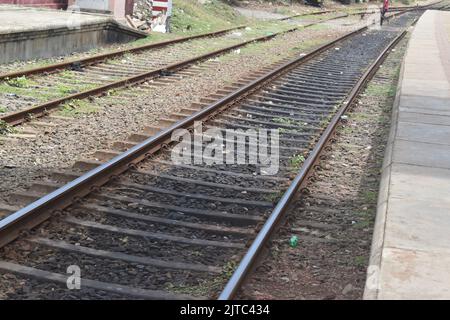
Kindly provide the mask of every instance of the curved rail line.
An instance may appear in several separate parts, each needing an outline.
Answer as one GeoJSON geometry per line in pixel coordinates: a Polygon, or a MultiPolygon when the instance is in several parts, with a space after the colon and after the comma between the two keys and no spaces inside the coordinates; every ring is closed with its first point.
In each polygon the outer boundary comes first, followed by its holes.
{"type": "MultiPolygon", "coordinates": [[[[109,161],[84,174],[73,172],[59,175],[77,178],[61,187],[62,179],[52,183],[37,183],[37,190],[56,190],[0,221],[0,246],[13,246],[14,257],[0,262],[0,270],[46,281],[66,283],[66,277],[51,263],[39,260],[49,254],[56,255],[60,264],[64,261],[70,262],[71,253],[92,258],[131,264],[135,263],[153,268],[152,274],[162,274],[156,270],[179,270],[170,273],[170,279],[176,282],[182,278],[197,289],[199,279],[204,279],[213,288],[217,277],[225,281],[233,267],[227,262],[236,260],[245,248],[244,242],[253,242],[219,299],[232,298],[247,275],[266,241],[284,213],[296,191],[304,185],[325,145],[348,107],[390,50],[405,34],[404,28],[414,16],[405,15],[390,24],[391,31],[372,31],[362,28],[331,42],[304,56],[290,61],[214,103],[183,119],[116,156],[111,152],[109,161]],[[194,121],[204,121],[206,128],[238,129],[261,128],[282,129],[279,148],[281,168],[277,176],[252,175],[262,165],[213,167],[207,166],[175,165],[171,162],[168,147],[171,143],[172,133],[177,129],[194,127],[194,121]],[[299,155],[305,155],[306,160],[280,200],[268,199],[277,190],[285,190],[292,174],[292,161],[299,155]],[[18,237],[37,247],[32,260],[21,254],[22,246],[10,242],[18,237]],[[50,224],[29,236],[19,237],[24,230],[29,230],[51,217],[50,224]],[[118,246],[127,250],[119,252],[112,250],[118,246]],[[253,231],[261,230],[253,241],[253,231]],[[149,253],[155,254],[157,258],[148,258],[149,253]],[[350,53],[356,53],[352,59],[348,59],[350,53]]],[[[142,298],[170,299],[202,298],[211,291],[194,294],[188,290],[167,289],[158,281],[159,277],[148,277],[131,287],[126,281],[136,282],[136,276],[113,283],[90,279],[95,275],[86,270],[87,276],[83,278],[83,285],[92,289],[142,298]]],[[[24,197],[41,196],[29,191],[24,197]]],[[[252,145],[250,138],[244,145],[252,145]]]]}

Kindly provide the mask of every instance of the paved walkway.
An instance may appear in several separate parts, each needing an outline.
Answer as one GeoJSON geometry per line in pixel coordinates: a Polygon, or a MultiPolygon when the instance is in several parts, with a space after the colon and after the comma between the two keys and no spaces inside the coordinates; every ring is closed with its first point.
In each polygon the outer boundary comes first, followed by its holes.
{"type": "Polygon", "coordinates": [[[450,12],[427,11],[420,19],[412,34],[402,70],[391,135],[384,164],[372,253],[365,295],[365,299],[450,299],[450,12]]]}

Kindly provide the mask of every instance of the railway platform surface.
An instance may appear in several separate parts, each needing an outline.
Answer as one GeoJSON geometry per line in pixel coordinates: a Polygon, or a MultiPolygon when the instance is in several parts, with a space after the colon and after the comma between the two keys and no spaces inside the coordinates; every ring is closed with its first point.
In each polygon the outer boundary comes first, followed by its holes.
{"type": "Polygon", "coordinates": [[[393,113],[393,122],[382,171],[382,176],[370,263],[364,299],[450,299],[450,293],[450,42],[450,12],[428,10],[419,20],[412,33],[403,65],[393,113]]]}
{"type": "Polygon", "coordinates": [[[112,19],[109,15],[97,14],[89,14],[58,10],[38,8],[22,7],[11,5],[0,5],[0,21],[3,21],[0,25],[0,33],[23,32],[37,30],[53,29],[63,27],[75,27],[79,24],[88,24],[106,22],[112,19]]]}
{"type": "Polygon", "coordinates": [[[126,42],[147,36],[146,34],[123,25],[114,19],[112,15],[75,12],[49,9],[21,7],[12,5],[0,5],[0,63],[6,63],[41,58],[45,58],[85,51],[107,44],[119,42],[126,42]]]}

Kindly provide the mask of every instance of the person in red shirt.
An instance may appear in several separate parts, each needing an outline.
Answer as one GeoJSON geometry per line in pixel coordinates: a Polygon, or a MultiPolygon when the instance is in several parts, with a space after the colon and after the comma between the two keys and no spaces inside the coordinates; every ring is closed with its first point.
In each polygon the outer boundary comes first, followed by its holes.
{"type": "Polygon", "coordinates": [[[389,0],[383,0],[383,6],[381,10],[381,17],[380,24],[383,25],[383,22],[385,18],[385,15],[389,8],[389,0]]]}

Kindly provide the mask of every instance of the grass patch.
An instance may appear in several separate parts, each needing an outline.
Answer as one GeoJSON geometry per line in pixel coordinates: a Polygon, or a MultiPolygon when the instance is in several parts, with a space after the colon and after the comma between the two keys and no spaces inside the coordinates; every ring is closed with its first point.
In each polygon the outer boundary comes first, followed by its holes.
{"type": "Polygon", "coordinates": [[[354,113],[356,114],[352,114],[351,117],[352,120],[357,122],[366,121],[374,118],[378,116],[376,115],[375,115],[364,113],[354,113]]]}
{"type": "Polygon", "coordinates": [[[301,121],[290,118],[282,117],[276,117],[278,118],[274,118],[271,120],[277,123],[285,125],[301,127],[302,126],[302,122],[301,121]]]}
{"type": "Polygon", "coordinates": [[[244,24],[246,21],[245,17],[239,14],[230,6],[219,0],[212,0],[212,1],[202,5],[196,1],[186,0],[174,0],[173,8],[173,14],[171,24],[173,32],[177,34],[202,33],[232,27],[232,25],[244,24]]]}
{"type": "Polygon", "coordinates": [[[15,133],[16,131],[16,129],[12,126],[6,123],[5,121],[1,120],[0,121],[0,135],[10,134],[11,133],[15,133]]]}
{"type": "Polygon", "coordinates": [[[352,126],[348,125],[344,126],[341,126],[339,129],[342,134],[348,135],[353,133],[354,128],[352,126]]]}
{"type": "Polygon", "coordinates": [[[371,227],[371,221],[367,219],[364,219],[359,221],[354,224],[354,227],[360,229],[366,229],[370,227],[371,227]]]}
{"type": "Polygon", "coordinates": [[[365,91],[365,94],[378,97],[394,97],[396,94],[396,85],[392,84],[381,84],[369,83],[365,91]]]}
{"type": "Polygon", "coordinates": [[[117,96],[119,92],[118,91],[117,89],[111,89],[107,91],[106,95],[109,96],[117,96]]]}
{"type": "Polygon", "coordinates": [[[81,115],[90,114],[98,112],[99,108],[98,107],[93,105],[86,101],[82,100],[72,100],[72,101],[65,103],[60,109],[58,113],[62,116],[67,117],[76,117],[81,115]]]}
{"type": "Polygon", "coordinates": [[[310,30],[324,30],[331,29],[331,26],[326,24],[320,23],[321,24],[316,24],[311,26],[306,29],[310,30]]]}
{"type": "Polygon", "coordinates": [[[362,196],[365,202],[368,203],[373,203],[377,201],[377,196],[378,196],[377,192],[373,191],[366,191],[362,193],[362,196]]]}
{"type": "Polygon", "coordinates": [[[6,113],[7,111],[6,107],[0,106],[0,113],[6,113]]]}
{"type": "Polygon", "coordinates": [[[272,202],[273,203],[277,203],[282,197],[284,195],[284,191],[278,191],[280,192],[272,193],[270,194],[265,197],[266,201],[272,202]]]}
{"type": "Polygon", "coordinates": [[[47,93],[49,92],[44,93],[37,90],[32,91],[26,88],[18,87],[11,86],[6,83],[2,83],[1,85],[0,83],[0,93],[3,94],[14,94],[19,96],[34,97],[38,99],[49,99],[56,96],[54,93],[47,93]]]}
{"type": "Polygon", "coordinates": [[[362,267],[366,266],[367,262],[365,261],[367,260],[366,257],[362,256],[356,256],[354,259],[354,264],[358,267],[362,267]]]}
{"type": "Polygon", "coordinates": [[[69,94],[77,92],[72,88],[66,85],[62,84],[58,84],[56,90],[57,88],[58,93],[62,95],[65,95],[69,94]]]}
{"type": "Polygon", "coordinates": [[[182,294],[186,294],[199,297],[197,296],[207,297],[214,293],[222,290],[224,285],[233,274],[237,267],[237,263],[235,261],[231,261],[226,263],[222,270],[222,273],[216,277],[210,280],[202,281],[195,285],[187,286],[176,286],[171,283],[167,283],[165,286],[166,289],[172,292],[182,294]]]}
{"type": "Polygon", "coordinates": [[[300,168],[305,161],[306,160],[304,156],[302,155],[296,155],[292,157],[289,162],[291,167],[296,170],[300,169],[300,168]]]}
{"type": "Polygon", "coordinates": [[[22,77],[18,77],[10,79],[6,79],[6,82],[9,86],[19,88],[27,88],[34,84],[34,83],[25,76],[20,76],[22,77]]]}
{"type": "MultiPolygon", "coordinates": [[[[261,43],[252,43],[240,49],[240,54],[251,55],[251,54],[255,54],[259,52],[264,49],[264,46],[261,46],[261,43]]],[[[233,55],[228,55],[224,57],[223,57],[225,61],[233,57],[233,55]]],[[[268,57],[269,59],[271,58],[269,57],[268,57]]]]}
{"type": "Polygon", "coordinates": [[[65,70],[59,73],[60,78],[61,77],[67,79],[73,79],[74,77],[74,73],[70,70],[65,70]]]}
{"type": "Polygon", "coordinates": [[[266,22],[261,22],[255,25],[252,25],[248,27],[251,29],[244,29],[239,31],[239,32],[243,32],[248,37],[254,37],[254,38],[273,34],[278,33],[294,28],[295,27],[286,22],[280,21],[268,21],[266,22]]]}

